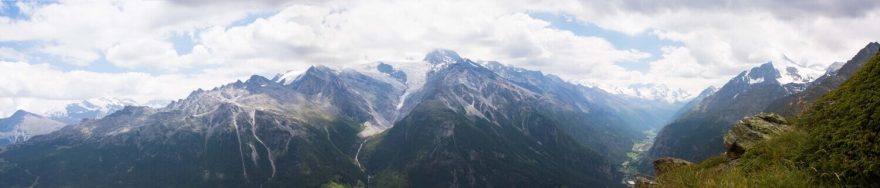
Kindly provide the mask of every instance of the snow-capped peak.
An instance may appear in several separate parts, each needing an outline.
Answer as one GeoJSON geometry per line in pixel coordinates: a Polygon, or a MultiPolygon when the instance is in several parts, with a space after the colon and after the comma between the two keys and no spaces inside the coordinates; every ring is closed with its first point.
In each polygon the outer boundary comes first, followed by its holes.
{"type": "Polygon", "coordinates": [[[272,81],[284,84],[285,85],[289,84],[304,72],[296,70],[288,70],[288,71],[276,75],[272,80],[272,81]]]}
{"type": "Polygon", "coordinates": [[[838,71],[841,67],[847,63],[845,62],[837,61],[839,62],[834,62],[833,64],[829,65],[830,66],[826,68],[826,74],[833,74],[833,73],[838,71]]]}
{"type": "Polygon", "coordinates": [[[701,92],[696,98],[704,98],[709,96],[717,92],[718,88],[714,86],[710,86],[708,87],[702,91],[701,92]]]}
{"type": "Polygon", "coordinates": [[[110,107],[119,106],[123,107],[125,106],[138,105],[138,103],[130,99],[122,99],[116,98],[100,97],[102,98],[88,99],[83,101],[77,104],[86,108],[94,110],[108,111],[110,107]]]}
{"type": "Polygon", "coordinates": [[[430,52],[425,56],[423,60],[426,62],[436,65],[445,64],[451,64],[455,63],[460,62],[463,60],[455,51],[444,49],[435,49],[430,52]]]}
{"type": "Polygon", "coordinates": [[[769,62],[744,72],[744,80],[751,84],[756,84],[771,80],[774,80],[781,85],[793,83],[798,84],[804,84],[812,81],[822,75],[825,71],[817,70],[813,70],[797,64],[787,59],[783,61],[779,61],[769,62]]]}
{"type": "Polygon", "coordinates": [[[604,86],[597,86],[600,88],[610,93],[615,94],[651,100],[660,100],[669,103],[685,102],[693,98],[692,94],[682,89],[674,89],[670,88],[664,84],[658,84],[644,83],[642,84],[631,84],[626,87],[604,86]]]}
{"type": "Polygon", "coordinates": [[[130,99],[123,99],[108,97],[103,97],[99,98],[88,99],[75,103],[69,104],[60,109],[53,110],[46,113],[52,119],[70,124],[78,122],[82,119],[86,118],[93,119],[101,118],[127,106],[138,106],[140,104],[130,99]]]}
{"type": "Polygon", "coordinates": [[[289,85],[300,79],[303,76],[307,74],[318,74],[331,73],[335,73],[335,70],[325,66],[321,65],[315,65],[310,67],[304,72],[292,70],[286,72],[281,74],[276,75],[272,80],[272,81],[280,83],[284,85],[289,85]]]}

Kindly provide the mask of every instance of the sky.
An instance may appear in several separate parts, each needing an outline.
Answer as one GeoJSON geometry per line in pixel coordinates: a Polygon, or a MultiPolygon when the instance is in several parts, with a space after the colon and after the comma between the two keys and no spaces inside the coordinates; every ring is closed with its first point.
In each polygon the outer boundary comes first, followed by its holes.
{"type": "Polygon", "coordinates": [[[694,94],[709,86],[720,86],[739,72],[767,62],[789,59],[806,69],[823,70],[834,62],[846,61],[869,42],[880,40],[880,0],[801,0],[730,0],[714,1],[692,0],[553,0],[462,0],[441,1],[395,0],[344,0],[340,1],[296,0],[243,1],[224,0],[138,1],[76,1],[60,0],[56,1],[0,1],[0,116],[7,116],[19,109],[42,113],[57,109],[68,103],[99,97],[127,98],[143,103],[181,99],[198,88],[209,89],[257,74],[269,77],[288,71],[303,71],[313,64],[338,68],[378,61],[418,61],[430,50],[440,48],[455,50],[464,57],[476,60],[489,60],[557,75],[571,82],[610,90],[643,86],[662,87],[694,94]]]}

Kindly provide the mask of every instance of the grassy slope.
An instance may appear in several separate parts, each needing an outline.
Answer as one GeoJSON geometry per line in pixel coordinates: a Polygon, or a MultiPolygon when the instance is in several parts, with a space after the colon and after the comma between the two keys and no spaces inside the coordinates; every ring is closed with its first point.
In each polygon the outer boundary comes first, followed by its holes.
{"type": "Polygon", "coordinates": [[[802,116],[795,121],[797,129],[777,136],[758,145],[745,153],[735,166],[731,166],[727,158],[722,155],[711,158],[695,165],[674,170],[657,178],[662,187],[828,187],[861,186],[873,187],[880,186],[880,129],[880,56],[875,56],[853,76],[837,89],[824,96],[802,116]]]}

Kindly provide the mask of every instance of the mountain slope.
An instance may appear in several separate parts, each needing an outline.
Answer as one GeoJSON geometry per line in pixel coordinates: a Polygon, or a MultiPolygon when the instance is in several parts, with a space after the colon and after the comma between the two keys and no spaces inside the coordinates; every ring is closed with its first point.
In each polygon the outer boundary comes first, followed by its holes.
{"type": "Polygon", "coordinates": [[[21,110],[15,112],[12,116],[0,120],[0,146],[19,143],[23,142],[35,136],[40,135],[47,134],[51,132],[62,128],[64,124],[39,115],[21,110]]]}
{"type": "Polygon", "coordinates": [[[539,94],[543,96],[557,98],[567,104],[571,104],[582,111],[591,113],[594,116],[602,116],[609,118],[623,117],[615,121],[623,121],[622,125],[626,125],[635,130],[642,131],[657,128],[663,125],[672,118],[671,113],[681,106],[677,103],[668,103],[663,100],[650,100],[623,95],[617,95],[609,93],[601,89],[571,84],[553,75],[546,75],[539,71],[528,70],[511,66],[503,65],[492,61],[484,63],[486,67],[514,84],[539,94]]]}
{"type": "Polygon", "coordinates": [[[414,96],[420,102],[413,107],[410,113],[380,138],[372,143],[372,151],[366,156],[373,178],[371,184],[381,187],[453,187],[458,186],[475,187],[544,187],[601,185],[605,186],[618,185],[615,181],[618,176],[614,170],[614,165],[603,155],[580,145],[566,130],[563,120],[553,116],[563,115],[561,111],[574,111],[575,109],[544,109],[556,104],[546,103],[535,93],[511,83],[487,69],[469,60],[462,60],[432,75],[423,89],[414,96]]]}
{"type": "Polygon", "coordinates": [[[829,173],[838,174],[839,178],[821,177],[825,180],[838,181],[845,184],[856,185],[880,186],[880,142],[880,89],[880,55],[875,55],[865,64],[860,68],[846,81],[835,90],[830,92],[817,101],[802,117],[801,126],[807,129],[811,139],[807,149],[804,155],[809,165],[820,173],[829,173]]]}
{"type": "Polygon", "coordinates": [[[705,98],[707,98],[715,93],[719,89],[714,86],[710,86],[700,92],[700,94],[683,105],[675,112],[673,116],[675,119],[679,118],[701,103],[705,98]]]}

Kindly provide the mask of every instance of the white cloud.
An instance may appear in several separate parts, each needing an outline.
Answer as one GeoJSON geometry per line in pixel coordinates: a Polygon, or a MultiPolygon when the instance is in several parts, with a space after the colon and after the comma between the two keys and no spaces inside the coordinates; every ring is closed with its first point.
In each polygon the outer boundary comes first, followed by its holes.
{"type": "Polygon", "coordinates": [[[755,1],[716,3],[700,1],[574,1],[408,1],[386,0],[317,2],[313,1],[73,1],[64,0],[51,4],[18,3],[14,5],[4,2],[3,6],[20,6],[27,20],[0,17],[0,41],[36,41],[33,48],[22,51],[0,45],[0,60],[52,64],[58,67],[70,67],[38,57],[46,54],[57,57],[61,62],[82,67],[81,71],[63,71],[46,64],[3,63],[0,87],[0,110],[19,107],[48,106],[36,100],[63,101],[105,96],[112,96],[142,100],[179,98],[197,87],[212,87],[254,74],[269,75],[287,70],[303,70],[313,64],[341,67],[353,63],[382,60],[417,60],[434,47],[454,49],[465,57],[481,60],[493,60],[559,75],[565,79],[608,87],[624,87],[649,83],[684,89],[694,94],[710,84],[719,85],[743,69],[786,56],[808,67],[821,70],[832,62],[846,60],[867,42],[880,39],[880,15],[876,1],[829,2],[821,0],[812,0],[791,4],[786,1],[755,1]],[[663,47],[662,54],[649,54],[636,50],[615,47],[613,39],[579,35],[552,27],[549,22],[529,17],[528,12],[546,12],[570,15],[577,21],[632,35],[652,35],[684,45],[663,47]],[[191,53],[179,54],[173,45],[172,36],[192,36],[194,44],[191,53]],[[89,71],[102,58],[113,66],[140,73],[102,73],[89,71]],[[648,63],[650,69],[642,72],[628,70],[615,64],[642,61],[653,55],[660,58],[648,63]],[[265,15],[251,23],[231,23],[256,14],[265,15]]]}
{"type": "Polygon", "coordinates": [[[4,60],[11,61],[22,61],[26,59],[28,58],[25,54],[21,53],[14,49],[5,47],[0,47],[0,61],[4,60]]]}
{"type": "Polygon", "coordinates": [[[175,70],[179,67],[186,66],[179,58],[177,53],[171,43],[152,39],[141,39],[143,40],[128,41],[120,43],[111,47],[107,50],[106,57],[109,62],[117,66],[127,68],[155,68],[169,70],[175,70]]]}
{"type": "Polygon", "coordinates": [[[880,39],[880,25],[870,23],[879,22],[877,1],[860,3],[850,2],[806,1],[785,6],[775,6],[790,1],[774,1],[749,3],[733,2],[726,4],[694,2],[690,4],[673,1],[623,1],[619,4],[589,1],[582,1],[582,9],[571,9],[572,13],[581,21],[595,23],[602,27],[631,34],[648,33],[670,40],[682,42],[701,64],[712,64],[713,68],[708,69],[718,76],[728,76],[749,67],[772,60],[782,59],[783,54],[806,66],[820,70],[834,62],[846,60],[859,49],[869,42],[880,39]]]}
{"type": "Polygon", "coordinates": [[[240,2],[231,2],[192,6],[182,6],[173,2],[165,1],[87,1],[63,0],[56,3],[45,4],[27,3],[18,3],[23,16],[30,18],[26,20],[0,20],[0,41],[39,41],[44,42],[45,47],[40,50],[44,53],[60,57],[67,63],[78,65],[86,65],[95,61],[107,50],[116,45],[144,39],[160,40],[165,39],[175,33],[185,33],[208,27],[228,24],[236,20],[244,18],[249,13],[264,11],[273,11],[278,8],[272,4],[240,2]]]}
{"type": "Polygon", "coordinates": [[[218,75],[214,74],[184,75],[171,74],[154,76],[142,73],[100,73],[84,71],[61,71],[47,64],[32,64],[17,62],[0,62],[0,114],[10,114],[17,109],[24,109],[39,113],[55,108],[62,104],[85,99],[109,96],[134,99],[140,102],[147,102],[151,100],[171,100],[185,97],[190,92],[199,88],[209,89],[244,77],[235,77],[228,74],[218,75]]]}
{"type": "Polygon", "coordinates": [[[231,28],[219,27],[210,28],[198,35],[198,43],[193,58],[210,62],[232,64],[246,61],[289,62],[338,66],[363,61],[418,59],[426,52],[434,48],[448,48],[457,50],[466,57],[485,60],[497,60],[507,63],[567,76],[572,79],[586,77],[602,78],[609,76],[608,72],[627,72],[612,63],[622,61],[638,61],[649,54],[633,50],[616,49],[611,43],[602,38],[578,36],[570,32],[553,28],[545,21],[532,18],[523,13],[490,8],[499,5],[487,4],[467,5],[460,2],[397,2],[390,5],[382,4],[360,4],[337,9],[308,6],[293,6],[265,19],[259,19],[250,24],[231,28]]]}

